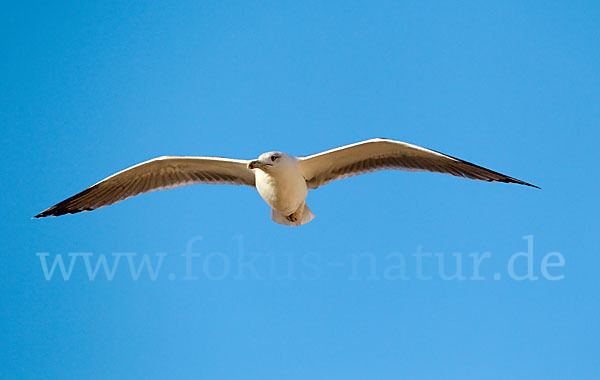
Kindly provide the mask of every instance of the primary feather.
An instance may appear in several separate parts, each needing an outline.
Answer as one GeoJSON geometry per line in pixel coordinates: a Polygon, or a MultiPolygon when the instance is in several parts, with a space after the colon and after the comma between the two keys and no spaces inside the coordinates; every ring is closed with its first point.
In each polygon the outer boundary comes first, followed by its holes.
{"type": "Polygon", "coordinates": [[[226,184],[255,186],[254,174],[247,167],[248,161],[214,157],[193,157],[163,156],[139,164],[126,169],[107,178],[38,214],[34,218],[63,215],[92,210],[107,206],[139,194],[194,184],[226,184]]]}
{"type": "Polygon", "coordinates": [[[443,173],[482,181],[515,183],[533,187],[538,187],[525,182],[482,167],[463,160],[428,149],[403,142],[385,139],[372,139],[344,146],[313,155],[300,158],[300,165],[309,189],[314,189],[335,180],[372,172],[386,170],[423,171],[443,173]]]}

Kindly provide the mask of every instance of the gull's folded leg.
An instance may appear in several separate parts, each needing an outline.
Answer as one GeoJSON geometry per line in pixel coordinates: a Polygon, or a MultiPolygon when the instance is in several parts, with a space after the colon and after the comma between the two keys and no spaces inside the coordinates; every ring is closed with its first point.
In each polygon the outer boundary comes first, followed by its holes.
{"type": "Polygon", "coordinates": [[[274,222],[281,224],[291,226],[299,226],[303,224],[307,223],[313,219],[314,215],[304,202],[294,213],[290,214],[283,214],[278,211],[274,209],[271,210],[271,217],[274,222]]]}

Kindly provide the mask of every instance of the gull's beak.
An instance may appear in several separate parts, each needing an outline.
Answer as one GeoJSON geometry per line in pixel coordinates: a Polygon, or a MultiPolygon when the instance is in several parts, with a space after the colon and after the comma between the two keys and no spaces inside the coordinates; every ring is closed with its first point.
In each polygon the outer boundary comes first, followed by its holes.
{"type": "Polygon", "coordinates": [[[264,164],[257,160],[252,160],[254,161],[249,162],[247,166],[250,169],[260,168],[265,166],[264,164]]]}

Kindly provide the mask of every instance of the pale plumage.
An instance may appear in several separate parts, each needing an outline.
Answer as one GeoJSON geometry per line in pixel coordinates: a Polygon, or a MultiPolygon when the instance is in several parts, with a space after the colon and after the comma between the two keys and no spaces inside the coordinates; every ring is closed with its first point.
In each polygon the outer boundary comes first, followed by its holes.
{"type": "Polygon", "coordinates": [[[335,180],[381,170],[427,171],[492,182],[505,182],[538,187],[522,181],[438,152],[407,143],[386,139],[372,139],[304,157],[294,157],[281,152],[270,152],[262,154],[257,160],[242,160],[214,157],[188,157],[166,156],[147,161],[117,173],[38,214],[35,218],[68,214],[97,209],[142,193],[193,184],[230,184],[256,187],[260,195],[272,207],[272,219],[278,223],[295,226],[301,225],[313,219],[314,215],[305,203],[307,192],[335,180]]]}

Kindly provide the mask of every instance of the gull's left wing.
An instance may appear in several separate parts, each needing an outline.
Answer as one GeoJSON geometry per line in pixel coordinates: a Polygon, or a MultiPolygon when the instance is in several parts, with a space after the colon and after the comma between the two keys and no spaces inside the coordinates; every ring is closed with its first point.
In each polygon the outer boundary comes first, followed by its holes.
{"type": "Polygon", "coordinates": [[[246,167],[249,161],[215,157],[191,157],[163,156],[136,165],[110,176],[94,185],[38,214],[34,218],[63,215],[92,210],[107,206],[136,195],[153,191],[195,184],[226,184],[255,186],[255,177],[251,170],[246,167]]]}
{"type": "Polygon", "coordinates": [[[482,181],[514,183],[539,188],[536,186],[445,154],[407,143],[393,140],[376,138],[341,147],[309,156],[299,158],[299,164],[309,189],[314,189],[335,180],[377,171],[384,170],[424,171],[443,173],[482,181]]]}

